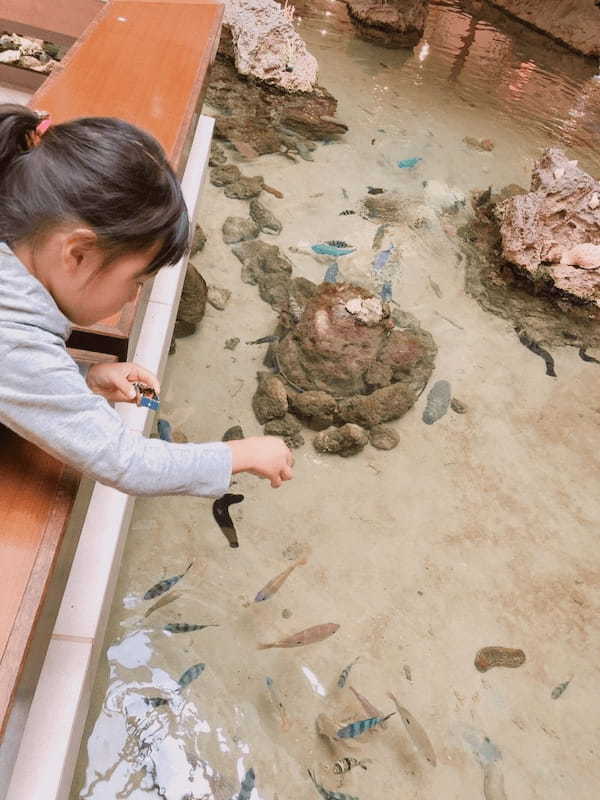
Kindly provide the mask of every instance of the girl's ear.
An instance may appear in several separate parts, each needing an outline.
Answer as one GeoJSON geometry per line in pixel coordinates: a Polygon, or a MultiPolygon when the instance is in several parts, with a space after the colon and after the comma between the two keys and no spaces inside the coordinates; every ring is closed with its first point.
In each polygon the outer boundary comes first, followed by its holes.
{"type": "Polygon", "coordinates": [[[89,228],[80,227],[72,230],[66,235],[63,241],[62,252],[64,265],[69,272],[76,272],[80,274],[82,269],[88,271],[94,271],[100,267],[102,263],[102,255],[97,246],[97,235],[89,228]]]}

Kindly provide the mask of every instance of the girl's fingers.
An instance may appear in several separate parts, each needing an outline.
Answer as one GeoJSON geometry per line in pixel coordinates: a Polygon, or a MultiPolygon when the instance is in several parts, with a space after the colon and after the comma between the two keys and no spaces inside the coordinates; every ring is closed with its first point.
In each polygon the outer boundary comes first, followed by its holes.
{"type": "Polygon", "coordinates": [[[284,481],[291,480],[293,477],[293,471],[291,467],[292,466],[287,466],[281,471],[280,476],[281,480],[284,481]]]}
{"type": "Polygon", "coordinates": [[[160,394],[160,383],[157,377],[149,371],[135,364],[130,364],[126,377],[131,382],[140,382],[152,388],[158,394],[160,394]]]}

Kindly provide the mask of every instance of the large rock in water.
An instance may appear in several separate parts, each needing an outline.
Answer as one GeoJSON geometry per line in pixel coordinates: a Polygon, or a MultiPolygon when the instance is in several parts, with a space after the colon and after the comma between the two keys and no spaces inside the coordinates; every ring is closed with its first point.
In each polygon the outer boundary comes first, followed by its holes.
{"type": "Polygon", "coordinates": [[[391,47],[412,47],[416,45],[423,35],[429,0],[388,0],[384,3],[373,0],[345,0],[347,5],[350,18],[357,28],[362,37],[376,42],[381,45],[391,47]]]}
{"type": "Polygon", "coordinates": [[[312,292],[304,292],[304,299],[297,293],[290,308],[283,310],[280,316],[281,339],[271,345],[281,376],[289,385],[288,395],[291,407],[305,423],[321,430],[327,424],[353,423],[366,428],[400,417],[411,407],[427,383],[433,369],[436,347],[431,335],[415,324],[398,329],[391,318],[388,304],[364,289],[350,284],[335,284],[323,283],[312,292]]]}
{"type": "Polygon", "coordinates": [[[540,289],[550,289],[578,302],[588,302],[600,306],[600,183],[578,167],[577,161],[568,159],[562,151],[556,148],[547,149],[533,170],[530,193],[514,196],[496,205],[496,215],[500,224],[503,256],[540,289]]]}

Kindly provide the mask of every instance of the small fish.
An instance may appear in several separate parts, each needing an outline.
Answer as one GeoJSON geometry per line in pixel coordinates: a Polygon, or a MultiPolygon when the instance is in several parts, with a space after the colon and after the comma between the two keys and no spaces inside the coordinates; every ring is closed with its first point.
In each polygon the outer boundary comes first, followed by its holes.
{"type": "Polygon", "coordinates": [[[170,578],[164,579],[155,584],[144,594],[143,599],[146,600],[152,599],[161,595],[167,591],[181,579],[185,576],[193,564],[192,560],[183,573],[170,578]]]}
{"type": "Polygon", "coordinates": [[[368,194],[373,195],[378,195],[383,193],[384,189],[380,187],[376,187],[368,186],[367,188],[368,194]]]}
{"type": "Polygon", "coordinates": [[[571,679],[568,680],[557,685],[552,691],[551,694],[552,699],[558,699],[565,691],[569,685],[571,681],[571,679]]]}
{"type": "Polygon", "coordinates": [[[145,697],[144,700],[145,703],[155,708],[168,704],[168,700],[166,698],[158,697],[145,697]]]}
{"type": "Polygon", "coordinates": [[[384,717],[373,717],[353,722],[345,726],[337,731],[337,737],[341,739],[348,738],[354,738],[384,722],[398,712],[392,712],[384,717]]]}
{"type": "Polygon", "coordinates": [[[288,648],[307,645],[322,641],[327,638],[336,633],[340,626],[334,623],[325,623],[319,625],[313,626],[297,633],[291,635],[273,643],[264,644],[258,643],[258,650],[274,648],[288,648]]]}
{"type": "Polygon", "coordinates": [[[376,138],[372,138],[371,141],[371,146],[373,146],[375,144],[376,138]]]}
{"type": "Polygon", "coordinates": [[[283,193],[277,189],[267,185],[263,183],[262,188],[265,191],[271,194],[279,199],[283,199],[284,197],[283,193]]]}
{"type": "Polygon", "coordinates": [[[443,294],[441,289],[439,285],[429,276],[428,275],[428,279],[430,287],[431,287],[435,294],[438,298],[442,298],[443,294]]]}
{"type": "Polygon", "coordinates": [[[416,166],[419,162],[423,160],[422,157],[414,157],[405,159],[397,161],[397,165],[401,168],[412,168],[416,166]]]}
{"type": "Polygon", "coordinates": [[[285,731],[289,730],[290,725],[285,708],[274,685],[272,678],[268,677],[266,679],[266,684],[269,690],[270,696],[272,701],[280,716],[282,730],[285,731]]]}
{"type": "Polygon", "coordinates": [[[422,726],[417,721],[407,709],[399,705],[398,701],[392,693],[388,693],[388,697],[393,701],[409,735],[411,738],[416,749],[419,750],[430,764],[435,767],[437,763],[436,755],[431,742],[427,734],[422,726]]]}
{"type": "Polygon", "coordinates": [[[373,271],[377,273],[382,271],[385,266],[389,260],[395,248],[395,247],[392,243],[389,247],[381,251],[376,255],[374,260],[372,266],[373,271]]]}
{"type": "Polygon", "coordinates": [[[325,800],[360,800],[357,797],[328,790],[318,782],[314,774],[308,769],[308,773],[318,792],[325,800]]]}
{"type": "Polygon", "coordinates": [[[379,294],[381,298],[384,302],[390,302],[392,299],[392,285],[390,281],[384,281],[381,289],[379,294]]]}
{"type": "Polygon", "coordinates": [[[341,189],[342,193],[344,199],[349,199],[349,195],[345,188],[343,188],[341,189]]]}
{"type": "Polygon", "coordinates": [[[600,360],[594,357],[587,354],[587,348],[581,346],[578,351],[579,355],[582,360],[586,362],[590,362],[600,364],[600,360]]]}
{"type": "MultiPolygon", "coordinates": [[[[377,717],[382,718],[383,716],[382,712],[374,706],[363,696],[357,692],[354,688],[350,686],[349,688],[363,708],[367,714],[368,714],[372,717],[377,717]]],[[[387,724],[383,721],[380,726],[383,730],[387,729],[387,724]]]]}
{"type": "Polygon", "coordinates": [[[219,624],[208,624],[202,625],[183,623],[168,623],[164,626],[164,630],[171,633],[187,633],[201,630],[208,627],[219,627],[219,624]]]}
{"type": "Polygon", "coordinates": [[[344,216],[354,215],[357,213],[353,210],[349,209],[346,209],[339,213],[339,215],[344,216]]]}
{"type": "Polygon", "coordinates": [[[333,247],[342,248],[350,248],[354,249],[351,245],[346,242],[342,240],[330,240],[325,243],[333,247]]]}
{"type": "Polygon", "coordinates": [[[324,283],[336,283],[339,271],[339,266],[337,262],[335,262],[330,266],[328,267],[325,273],[323,280],[324,283]]]}
{"type": "Polygon", "coordinates": [[[275,342],[279,341],[280,337],[279,335],[268,335],[252,341],[246,341],[246,345],[258,345],[275,342]]]}
{"type": "Polygon", "coordinates": [[[377,250],[381,245],[387,227],[385,224],[381,224],[377,229],[372,243],[372,249],[377,250]]]}
{"type": "Polygon", "coordinates": [[[354,252],[354,248],[333,246],[329,244],[316,244],[311,246],[312,251],[317,254],[337,257],[343,256],[354,252]]]}
{"type": "Polygon", "coordinates": [[[162,440],[169,442],[173,441],[172,431],[170,423],[165,419],[159,419],[157,423],[157,427],[159,436],[162,440]]]}
{"type": "Polygon", "coordinates": [[[368,769],[366,765],[371,759],[367,759],[360,761],[354,757],[347,757],[347,756],[335,762],[333,769],[334,774],[340,775],[348,772],[356,766],[360,767],[365,770],[368,769]]]}
{"type": "Polygon", "coordinates": [[[149,607],[144,614],[144,618],[148,617],[152,613],[160,608],[165,606],[176,600],[182,596],[174,591],[172,594],[166,595],[162,597],[149,607]]]}
{"type": "Polygon", "coordinates": [[[338,688],[344,688],[346,684],[349,675],[352,668],[358,661],[360,657],[358,656],[342,670],[338,679],[337,684],[338,688]]]}
{"type": "Polygon", "coordinates": [[[410,682],[412,682],[412,672],[410,667],[408,664],[404,664],[403,669],[406,679],[410,682]]]}
{"type": "Polygon", "coordinates": [[[205,663],[200,663],[192,666],[185,671],[181,676],[178,681],[178,683],[181,688],[182,689],[189,685],[190,683],[201,675],[205,668],[205,663]]]}
{"type": "Polygon", "coordinates": [[[507,796],[505,792],[503,774],[500,766],[496,761],[482,765],[484,778],[483,787],[484,800],[507,800],[507,796]]]}
{"type": "Polygon", "coordinates": [[[251,795],[255,785],[255,773],[253,768],[249,768],[245,774],[241,784],[240,791],[235,800],[250,800],[251,795]]]}
{"type": "Polygon", "coordinates": [[[240,154],[249,159],[253,159],[258,157],[259,153],[248,143],[238,139],[230,138],[229,140],[240,154]]]}
{"type": "Polygon", "coordinates": [[[436,382],[428,394],[425,408],[423,412],[422,419],[426,424],[431,425],[444,416],[447,412],[451,402],[451,388],[448,381],[442,380],[436,382]]]}
{"type": "Polygon", "coordinates": [[[239,543],[237,533],[229,512],[229,505],[240,503],[244,500],[244,495],[227,493],[213,502],[213,515],[223,534],[229,543],[231,548],[239,548],[239,543]]]}
{"type": "Polygon", "coordinates": [[[534,340],[521,328],[515,328],[519,341],[532,352],[544,360],[546,367],[546,375],[553,377],[557,377],[555,370],[554,360],[550,353],[542,347],[539,343],[534,340]]]}
{"type": "Polygon", "coordinates": [[[280,588],[287,578],[296,567],[306,565],[308,559],[304,558],[300,558],[264,586],[256,595],[254,602],[261,602],[266,600],[273,596],[280,588]]]}

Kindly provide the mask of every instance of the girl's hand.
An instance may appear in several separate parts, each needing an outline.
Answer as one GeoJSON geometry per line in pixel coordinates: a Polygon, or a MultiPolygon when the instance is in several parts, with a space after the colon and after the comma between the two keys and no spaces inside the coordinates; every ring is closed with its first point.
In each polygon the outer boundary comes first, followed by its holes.
{"type": "Polygon", "coordinates": [[[136,393],[132,383],[138,382],[153,388],[156,393],[160,394],[160,384],[156,376],[147,370],[133,363],[94,364],[88,371],[86,381],[92,392],[102,395],[110,402],[136,402],[136,393]]]}
{"type": "Polygon", "coordinates": [[[272,488],[279,488],[283,482],[293,478],[293,469],[294,459],[291,451],[280,438],[269,436],[262,437],[251,437],[241,440],[236,440],[228,442],[233,454],[232,469],[233,474],[244,471],[249,472],[259,477],[270,479],[272,488]]]}

